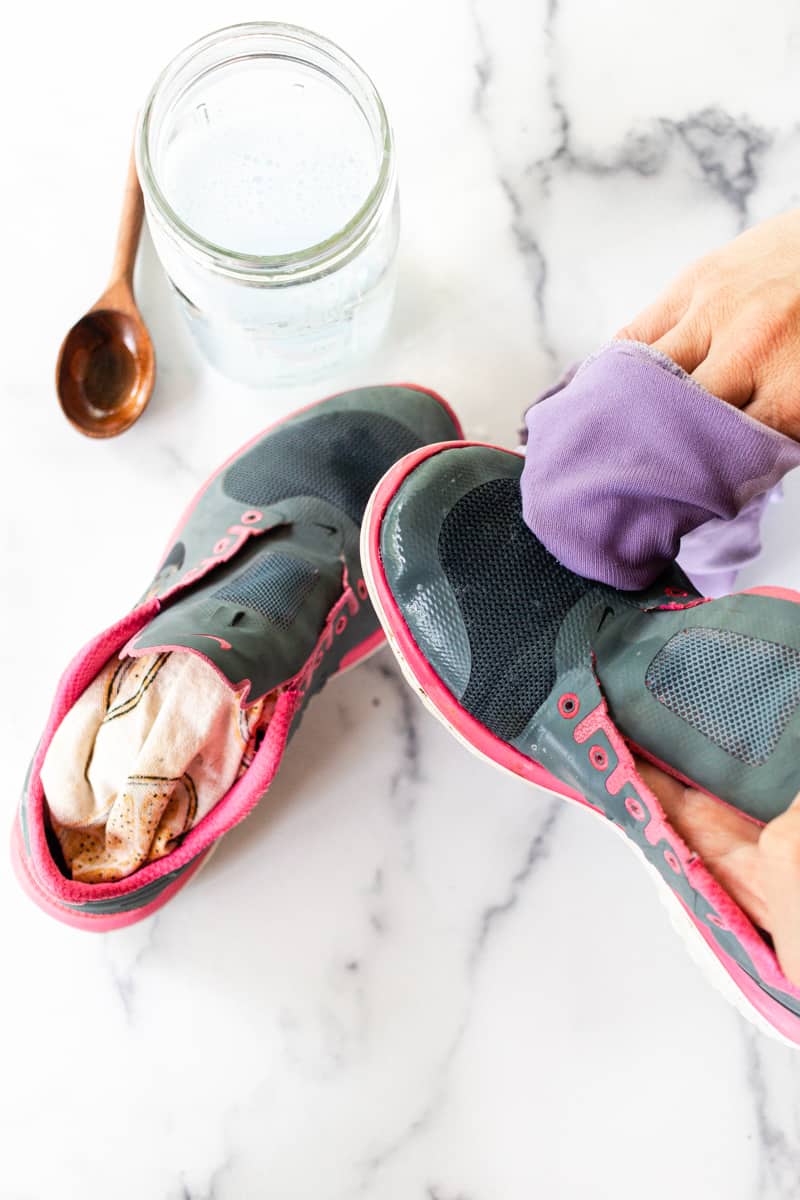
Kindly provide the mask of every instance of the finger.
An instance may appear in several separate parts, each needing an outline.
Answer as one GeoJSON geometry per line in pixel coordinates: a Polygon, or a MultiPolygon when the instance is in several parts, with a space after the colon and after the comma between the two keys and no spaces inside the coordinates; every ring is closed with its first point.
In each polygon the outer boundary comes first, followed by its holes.
{"type": "Polygon", "coordinates": [[[739,812],[696,789],[688,787],[648,763],[637,760],[637,768],[660,802],[668,821],[691,850],[698,854],[713,876],[757,925],[763,926],[767,918],[767,907],[762,893],[759,872],[759,838],[762,828],[739,812]]]}
{"type": "Polygon", "coordinates": [[[682,280],[671,286],[654,302],[641,311],[633,320],[614,335],[615,339],[627,339],[651,344],[661,337],[677,324],[685,314],[689,306],[690,292],[682,280]]]}
{"type": "Polygon", "coordinates": [[[707,354],[690,373],[697,382],[708,391],[719,397],[737,408],[743,408],[750,403],[753,396],[754,380],[752,370],[749,365],[731,344],[729,339],[723,338],[712,341],[707,354]]]}
{"type": "Polygon", "coordinates": [[[759,840],[762,828],[743,814],[695,788],[689,787],[650,763],[636,759],[637,768],[645,781],[657,796],[667,818],[681,837],[696,851],[706,858],[718,858],[742,845],[755,845],[759,840]]]}
{"type": "Polygon", "coordinates": [[[696,314],[688,312],[677,325],[652,344],[652,348],[661,352],[691,375],[708,355],[710,341],[710,332],[704,320],[696,314]]]}
{"type": "Polygon", "coordinates": [[[761,883],[769,911],[769,929],[773,938],[777,955],[783,971],[796,986],[800,987],[800,808],[796,799],[790,809],[764,827],[759,840],[761,883]]]}

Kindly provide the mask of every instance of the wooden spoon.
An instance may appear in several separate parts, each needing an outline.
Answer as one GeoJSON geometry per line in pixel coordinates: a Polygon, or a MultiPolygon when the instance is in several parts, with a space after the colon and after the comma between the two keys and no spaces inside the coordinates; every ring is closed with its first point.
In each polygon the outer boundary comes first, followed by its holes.
{"type": "Polygon", "coordinates": [[[61,346],[56,368],[56,386],[62,410],[75,428],[89,437],[101,438],[119,435],[138,419],[150,399],[155,379],[155,357],[152,342],[134,299],[132,278],[143,218],[143,198],[132,153],[128,174],[114,263],[108,287],[93,307],[70,329],[61,346]]]}

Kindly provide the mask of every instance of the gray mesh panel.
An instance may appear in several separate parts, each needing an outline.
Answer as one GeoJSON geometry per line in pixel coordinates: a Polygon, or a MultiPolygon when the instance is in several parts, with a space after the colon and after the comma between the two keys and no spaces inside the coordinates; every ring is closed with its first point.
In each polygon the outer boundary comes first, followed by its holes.
{"type": "Polygon", "coordinates": [[[517,737],[548,695],[556,680],[555,643],[565,615],[594,585],[560,565],[523,523],[518,480],[494,479],[471,490],[450,511],[442,524],[438,545],[440,560],[460,609],[469,640],[471,655],[471,674],[461,702],[472,715],[505,741],[517,737]]]}
{"type": "Polygon", "coordinates": [[[401,423],[383,414],[353,411],[328,413],[279,428],[233,463],[224,476],[223,487],[227,495],[246,505],[265,506],[293,496],[316,496],[344,510],[356,523],[360,523],[366,503],[376,483],[398,459],[421,444],[420,437],[401,423]]]}
{"type": "Polygon", "coordinates": [[[649,664],[645,678],[646,686],[659,702],[733,757],[749,766],[759,766],[768,760],[800,699],[800,650],[726,630],[700,627],[685,629],[671,638],[649,664]]]}
{"type": "Polygon", "coordinates": [[[302,605],[319,580],[319,571],[310,564],[292,557],[279,551],[275,551],[256,561],[238,577],[213,592],[211,598],[225,601],[255,610],[283,629],[289,629],[302,605]]]}

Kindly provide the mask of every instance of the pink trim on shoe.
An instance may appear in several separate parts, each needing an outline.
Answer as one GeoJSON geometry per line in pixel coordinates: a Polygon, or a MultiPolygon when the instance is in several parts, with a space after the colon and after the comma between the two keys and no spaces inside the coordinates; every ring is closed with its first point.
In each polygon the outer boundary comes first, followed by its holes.
{"type": "MultiPolygon", "coordinates": [[[[81,884],[64,877],[51,855],[46,835],[45,802],[39,772],[56,729],[69,709],[113,654],[122,651],[160,610],[167,599],[237,552],[246,538],[268,531],[253,528],[262,515],[255,509],[242,513],[240,524],[227,531],[236,537],[217,539],[212,554],[190,577],[184,576],[161,598],[151,597],[87,644],[71,661],[59,683],[45,730],[36,751],[27,788],[27,826],[30,856],[26,852],[17,813],[12,840],[15,869],[32,898],[54,915],[74,926],[111,929],[131,924],[160,906],[192,876],[197,868],[192,865],[152,903],[120,915],[80,913],[58,903],[78,904],[130,894],[198,858],[198,867],[215,841],[246,816],[269,787],[280,762],[294,715],[327,649],[347,626],[347,614],[355,614],[368,595],[362,579],[357,581],[355,592],[345,581],[345,591],[329,615],[313,654],[295,678],[286,683],[263,741],[248,770],[206,817],[186,835],[176,850],[123,880],[105,884],[81,884]]],[[[232,453],[208,478],[189,503],[170,536],[160,561],[164,558],[211,484],[243,453],[275,428],[325,402],[317,399],[268,425],[232,453]]],[[[349,669],[375,650],[385,638],[379,629],[343,656],[338,671],[349,669]]],[[[447,401],[437,392],[413,383],[386,385],[420,392],[438,402],[461,432],[461,424],[447,401]]],[[[153,650],[131,651],[134,656],[153,650]]]]}
{"type": "Polygon", "coordinates": [[[782,587],[764,586],[749,589],[737,594],[746,595],[753,595],[785,600],[794,603],[800,603],[800,592],[782,587]]]}
{"type": "MultiPolygon", "coordinates": [[[[644,832],[649,843],[654,846],[665,840],[676,861],[678,870],[682,870],[692,887],[699,892],[723,921],[726,929],[733,933],[743,945],[764,983],[800,1000],[800,989],[794,986],[783,973],[775,956],[750,920],[708,870],[700,857],[689,848],[669,822],[658,799],[637,771],[631,751],[621,733],[612,721],[604,699],[584,720],[574,731],[575,741],[585,741],[600,728],[617,754],[618,763],[605,782],[609,794],[616,795],[626,782],[634,786],[649,810],[649,820],[644,832]]],[[[800,1040],[800,1018],[796,1018],[798,1040],[800,1040]]],[[[702,923],[693,918],[697,927],[703,929],[702,923]]]]}
{"type": "Polygon", "coordinates": [[[12,865],[19,883],[32,901],[47,914],[72,927],[99,932],[108,932],[134,924],[157,911],[192,879],[208,858],[211,849],[200,856],[180,877],[170,884],[150,903],[126,912],[114,913],[93,913],[71,909],[57,903],[36,881],[25,852],[23,836],[18,813],[12,825],[11,840],[11,855],[12,865]]]}
{"type": "MultiPolygon", "coordinates": [[[[602,810],[485,728],[465,711],[422,655],[396,603],[387,582],[380,551],[381,521],[403,481],[426,459],[444,451],[470,445],[503,450],[488,443],[447,442],[425,447],[404,457],[384,476],[373,494],[366,540],[370,571],[381,607],[391,618],[391,634],[419,686],[459,736],[498,765],[546,789],[576,801],[604,816],[602,810]]],[[[665,839],[678,870],[683,871],[690,885],[705,898],[719,920],[742,944],[765,985],[800,1000],[800,991],[784,975],[776,957],[746,915],[716,880],[696,853],[692,852],[669,823],[659,801],[636,770],[630,749],[609,715],[604,700],[574,727],[575,741],[585,741],[600,728],[616,752],[618,762],[606,780],[607,791],[615,795],[627,781],[633,785],[649,809],[645,835],[652,846],[665,839]]],[[[688,915],[725,969],[756,1009],[787,1038],[800,1044],[800,1019],[766,993],[716,942],[701,921],[687,908],[688,915]]],[[[753,589],[750,594],[768,594],[800,603],[800,594],[783,589],[753,589]]],[[[692,607],[705,600],[667,607],[692,607]]],[[[575,714],[561,712],[568,720],[575,714]]]]}
{"type": "MultiPolygon", "coordinates": [[[[800,1043],[800,1019],[771,997],[747,973],[743,968],[720,947],[709,930],[698,921],[679,896],[676,897],[698,932],[751,1005],[757,1010],[766,1021],[791,1042],[800,1043]]],[[[729,930],[737,936],[736,930],[729,930]]],[[[790,994],[797,995],[793,989],[790,994]]],[[[731,929],[723,924],[722,928],[731,929]]]]}
{"type": "Polygon", "coordinates": [[[281,694],[261,745],[246,773],[237,780],[226,795],[183,839],[180,845],[168,855],[146,865],[129,877],[115,882],[91,884],[81,883],[65,878],[51,855],[46,835],[44,794],[40,776],[41,763],[56,727],[69,705],[56,709],[38,751],[28,786],[27,822],[31,868],[39,885],[55,900],[75,904],[108,899],[132,893],[188,863],[247,815],[269,787],[283,753],[292,719],[301,698],[300,691],[289,689],[281,694]]]}
{"type": "MultiPolygon", "coordinates": [[[[288,682],[280,696],[264,738],[248,770],[210,812],[185,837],[174,851],[122,880],[113,883],[85,884],[65,878],[52,857],[46,835],[44,794],[40,777],[41,766],[54,733],[64,716],[109,658],[155,615],[161,605],[154,598],[98,636],[74,658],[58,686],[50,717],[33,761],[27,792],[27,822],[30,856],[24,867],[36,884],[35,898],[45,895],[60,915],[66,911],[58,902],[73,904],[109,899],[134,892],[189,862],[207,849],[247,815],[268,789],[281,760],[294,715],[318,668],[335,637],[338,618],[343,611],[357,612],[361,603],[349,586],[331,611],[311,657],[298,674],[288,682]]],[[[340,671],[360,660],[383,640],[382,631],[377,631],[343,658],[340,671]]],[[[125,914],[124,924],[131,924],[146,909],[125,914]]],[[[70,918],[69,924],[80,924],[78,917],[70,918]]]]}
{"type": "MultiPolygon", "coordinates": [[[[109,919],[100,924],[97,914],[76,912],[62,905],[109,899],[135,892],[207,852],[214,843],[248,814],[270,786],[281,760],[294,715],[327,651],[348,625],[340,623],[344,614],[356,615],[363,601],[348,585],[329,615],[309,660],[281,693],[266,734],[248,770],[213,809],[185,837],[174,851],[122,880],[103,884],[84,884],[65,878],[52,857],[46,834],[45,799],[39,773],[50,742],[63,717],[110,657],[124,647],[161,608],[158,598],[146,602],[91,641],[75,656],[59,682],[48,722],[34,758],[27,788],[27,822],[30,857],[25,853],[24,844],[15,839],[15,852],[25,857],[14,866],[38,904],[73,926],[111,929],[130,924],[160,906],[160,900],[123,914],[102,914],[109,919]]],[[[385,640],[379,629],[343,656],[339,672],[357,663],[385,640]]],[[[161,895],[171,896],[194,874],[194,865],[161,895]]]]}

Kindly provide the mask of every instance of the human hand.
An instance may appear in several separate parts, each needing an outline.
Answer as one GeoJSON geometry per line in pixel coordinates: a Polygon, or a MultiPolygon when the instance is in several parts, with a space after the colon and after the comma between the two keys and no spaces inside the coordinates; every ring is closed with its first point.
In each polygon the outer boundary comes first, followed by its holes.
{"type": "Polygon", "coordinates": [[[644,342],[667,355],[709,391],[767,425],[800,440],[800,210],[794,210],[760,224],[692,264],[657,299],[615,336],[644,342]]]}
{"type": "Polygon", "coordinates": [[[700,855],[711,873],[757,926],[770,932],[783,973],[800,988],[800,797],[781,815],[761,827],[748,818],[702,792],[686,786],[649,763],[637,759],[637,769],[658,798],[671,824],[690,848],[700,855]]]}

